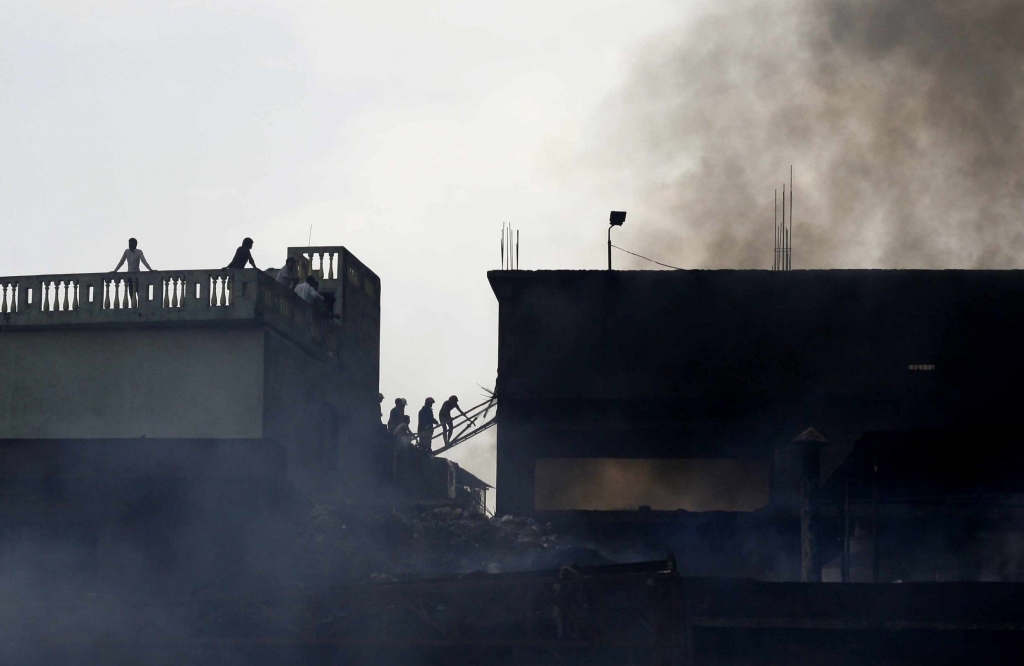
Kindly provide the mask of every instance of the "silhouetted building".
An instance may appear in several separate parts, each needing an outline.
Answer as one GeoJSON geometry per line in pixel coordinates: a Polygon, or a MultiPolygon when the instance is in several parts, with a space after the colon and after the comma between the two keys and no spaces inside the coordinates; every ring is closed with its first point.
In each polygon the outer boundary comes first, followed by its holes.
{"type": "MultiPolygon", "coordinates": [[[[168,442],[267,441],[287,452],[281,470],[297,488],[311,489],[319,484],[358,480],[358,449],[378,420],[379,316],[379,279],[344,248],[308,248],[322,258],[320,268],[313,269],[307,259],[301,267],[307,272],[315,270],[326,293],[335,294],[336,319],[325,319],[271,276],[256,270],[163,271],[137,274],[137,298],[131,297],[124,277],[105,273],[0,278],[0,302],[5,330],[0,347],[0,448],[58,441],[81,450],[74,442],[133,440],[142,448],[153,449],[152,440],[168,442]],[[332,274],[324,274],[327,254],[332,265],[332,274]]],[[[7,465],[4,474],[17,477],[17,470],[7,465]]]]}
{"type": "Polygon", "coordinates": [[[719,270],[684,271],[493,271],[487,275],[499,302],[497,512],[537,514],[556,521],[564,511],[635,511],[642,504],[654,510],[797,512],[803,477],[827,477],[861,436],[868,431],[1014,426],[1024,390],[1019,340],[1024,329],[1024,271],[822,270],[782,272],[719,270]],[[790,442],[811,426],[824,435],[829,444],[790,442]]]}

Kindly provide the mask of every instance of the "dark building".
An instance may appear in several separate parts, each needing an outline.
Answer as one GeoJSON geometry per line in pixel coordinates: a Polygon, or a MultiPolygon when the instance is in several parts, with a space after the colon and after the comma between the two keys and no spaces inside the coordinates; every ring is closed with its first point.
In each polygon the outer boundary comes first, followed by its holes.
{"type": "MultiPolygon", "coordinates": [[[[827,270],[829,271],[691,271],[495,271],[487,275],[500,304],[498,390],[501,406],[497,458],[497,512],[528,514],[557,509],[625,509],[633,486],[667,473],[706,500],[704,508],[743,509],[794,504],[799,497],[800,465],[816,457],[788,442],[811,426],[829,441],[820,449],[820,475],[827,477],[864,433],[921,428],[964,431],[976,427],[1013,427],[1024,392],[1020,379],[1024,363],[1019,341],[1024,325],[1024,271],[827,270]],[[607,465],[616,466],[618,478],[589,495],[580,489],[607,465]]],[[[689,498],[690,509],[704,500],[689,498]]]]}
{"type": "Polygon", "coordinates": [[[818,495],[820,541],[825,580],[858,582],[887,581],[1023,580],[1024,574],[1024,437],[1019,428],[978,427],[967,429],[950,428],[866,433],[822,486],[818,495]]]}

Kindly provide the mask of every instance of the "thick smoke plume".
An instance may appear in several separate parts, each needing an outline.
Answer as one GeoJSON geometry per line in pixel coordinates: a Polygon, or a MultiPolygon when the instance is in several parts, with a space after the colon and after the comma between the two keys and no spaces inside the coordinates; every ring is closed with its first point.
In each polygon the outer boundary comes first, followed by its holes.
{"type": "MultiPolygon", "coordinates": [[[[1017,0],[876,0],[865,2],[810,0],[766,3],[742,0],[719,4],[680,33],[665,37],[643,58],[643,64],[616,100],[613,154],[601,159],[623,168],[622,178],[639,184],[640,210],[630,216],[638,228],[632,248],[685,267],[768,268],[772,259],[772,198],[794,164],[796,176],[793,268],[870,267],[895,268],[1014,268],[1022,266],[1024,237],[1024,4],[1017,0]]],[[[623,266],[654,267],[623,255],[623,266]]]]}

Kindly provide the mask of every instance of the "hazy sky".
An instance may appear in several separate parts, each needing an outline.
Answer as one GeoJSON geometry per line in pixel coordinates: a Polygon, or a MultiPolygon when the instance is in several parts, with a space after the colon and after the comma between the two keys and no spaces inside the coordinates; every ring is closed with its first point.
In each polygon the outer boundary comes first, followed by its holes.
{"type": "MultiPolygon", "coordinates": [[[[651,39],[685,20],[695,3],[592,0],[489,2],[59,2],[2,0],[0,12],[0,275],[106,271],[114,267],[130,235],[136,237],[155,269],[223,267],[244,235],[255,238],[254,257],[261,268],[281,265],[287,245],[305,245],[311,224],[313,244],[344,244],[382,278],[382,389],[388,400],[404,395],[414,410],[428,393],[439,400],[454,392],[471,405],[496,374],[496,307],[484,273],[499,266],[500,223],[509,221],[522,232],[522,268],[600,268],[605,262],[603,244],[608,209],[631,208],[631,192],[606,190],[586,175],[600,159],[601,121],[651,39]]],[[[472,471],[493,480],[493,438],[452,453],[472,471]]],[[[620,236],[624,244],[643,227],[630,218],[620,236]]]]}

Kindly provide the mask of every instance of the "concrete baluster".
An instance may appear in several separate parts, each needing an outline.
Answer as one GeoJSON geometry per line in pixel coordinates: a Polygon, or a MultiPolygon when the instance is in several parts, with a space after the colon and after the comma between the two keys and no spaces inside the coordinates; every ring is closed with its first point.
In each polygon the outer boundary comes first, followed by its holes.
{"type": "Polygon", "coordinates": [[[335,254],[332,252],[328,253],[329,263],[327,279],[334,279],[334,262],[335,254]]]}
{"type": "Polygon", "coordinates": [[[109,309],[110,305],[108,295],[108,291],[109,281],[106,279],[102,279],[102,289],[103,293],[102,308],[103,310],[109,309]]]}
{"type": "Polygon", "coordinates": [[[41,311],[49,311],[49,294],[48,285],[45,279],[41,284],[42,302],[41,307],[41,311]]]}
{"type": "Polygon", "coordinates": [[[72,309],[76,311],[80,309],[80,294],[79,296],[80,282],[78,281],[74,281],[74,292],[72,305],[72,309]]]}
{"type": "Polygon", "coordinates": [[[66,312],[70,309],[68,301],[68,282],[61,280],[57,283],[55,295],[59,297],[59,310],[66,312]]]}
{"type": "Polygon", "coordinates": [[[0,284],[0,313],[4,313],[9,312],[7,305],[7,296],[8,286],[5,284],[0,284]]]}
{"type": "Polygon", "coordinates": [[[224,281],[224,293],[225,291],[224,305],[226,306],[230,305],[232,296],[231,289],[234,283],[233,276],[227,275],[224,281]]]}

